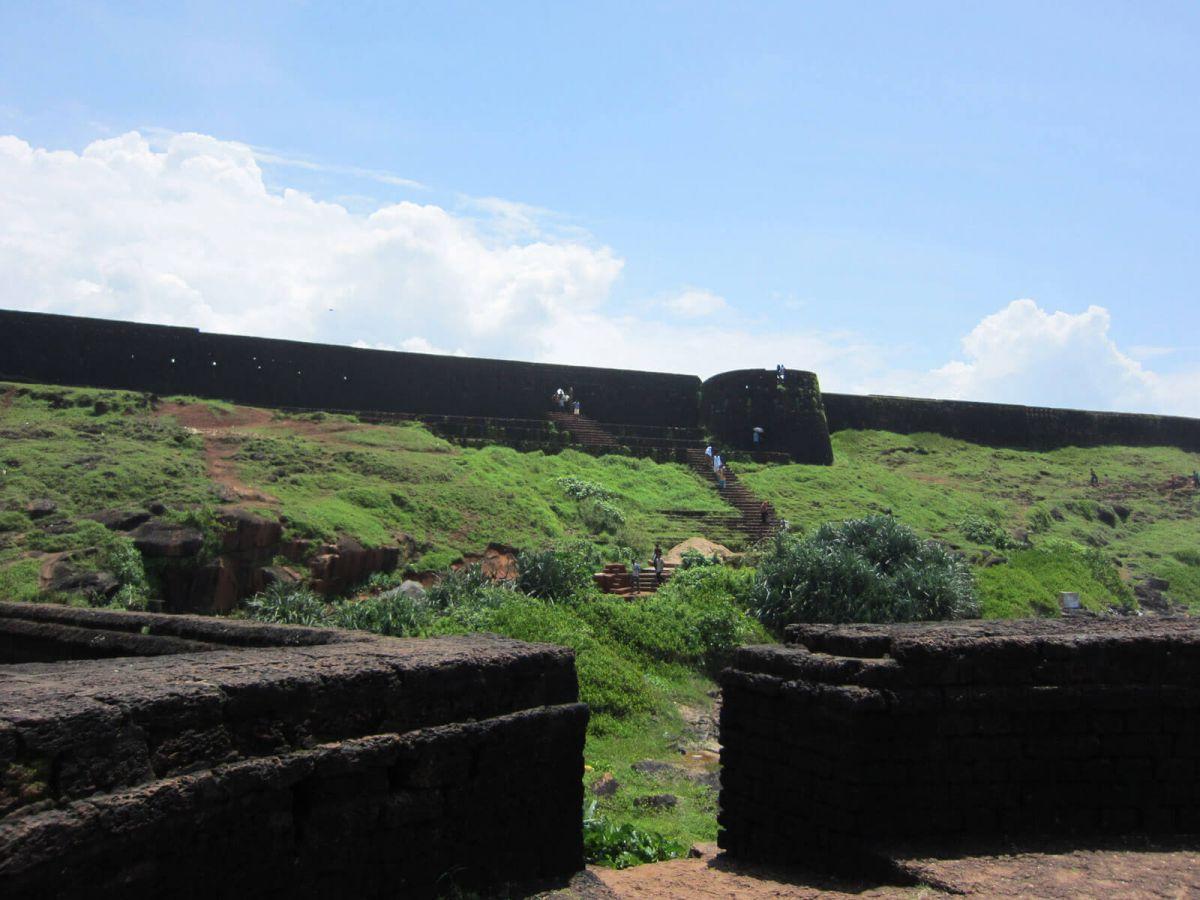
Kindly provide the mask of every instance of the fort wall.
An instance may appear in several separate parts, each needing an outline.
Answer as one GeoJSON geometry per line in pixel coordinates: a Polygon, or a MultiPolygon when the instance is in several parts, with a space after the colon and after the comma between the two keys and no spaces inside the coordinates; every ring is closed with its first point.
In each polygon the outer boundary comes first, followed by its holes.
{"type": "Polygon", "coordinates": [[[898,626],[791,626],[785,645],[742,648],[722,676],[720,845],[736,857],[777,862],[813,861],[863,864],[897,846],[930,841],[943,847],[961,839],[1141,833],[1196,833],[1200,825],[1200,626],[1191,618],[1111,621],[1045,620],[898,626]]]}
{"type": "MultiPolygon", "coordinates": [[[[554,389],[573,389],[588,417],[599,422],[665,430],[707,430],[724,448],[752,452],[751,428],[765,428],[765,450],[787,451],[798,463],[829,463],[833,457],[827,435],[845,429],[875,429],[901,433],[932,432],[985,445],[1035,449],[1110,444],[1175,447],[1200,453],[1200,419],[910,398],[821,393],[816,374],[791,369],[781,384],[772,370],[744,370],[719,374],[702,383],[696,376],[359,349],[350,347],[205,333],[194,329],[0,310],[0,379],[200,396],[268,407],[421,417],[447,436],[466,443],[495,441],[526,449],[559,450],[566,441],[545,421],[554,389]]],[[[642,443],[627,451],[680,459],[679,448],[642,443]]]]}
{"type": "Polygon", "coordinates": [[[1132,446],[1169,446],[1200,453],[1200,419],[1169,416],[1088,411],[976,402],[824,393],[822,397],[829,430],[881,430],[904,434],[930,432],[987,446],[1042,450],[1071,446],[1123,445],[1132,446]]]}
{"type": "Polygon", "coordinates": [[[204,618],[0,603],[0,894],[33,898],[430,897],[566,876],[582,868],[582,756],[587,710],[579,701],[572,651],[489,636],[401,640],[327,629],[311,629],[204,618]]]}
{"type": "Polygon", "coordinates": [[[361,349],[331,345],[206,333],[193,329],[0,310],[0,379],[202,396],[258,406],[522,419],[544,419],[556,388],[574,389],[587,415],[598,420],[681,427],[695,426],[700,380],[694,376],[361,349]]]}

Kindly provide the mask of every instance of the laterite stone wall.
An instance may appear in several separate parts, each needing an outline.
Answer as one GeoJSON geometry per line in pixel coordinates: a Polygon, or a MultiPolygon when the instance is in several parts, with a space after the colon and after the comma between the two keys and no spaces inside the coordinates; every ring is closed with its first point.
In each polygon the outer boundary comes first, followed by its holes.
{"type": "Polygon", "coordinates": [[[15,898],[204,898],[430,897],[566,876],[582,867],[582,754],[587,711],[578,698],[572,651],[487,636],[419,640],[201,618],[0,603],[0,896],[15,898]]]}
{"type": "Polygon", "coordinates": [[[739,370],[714,376],[704,382],[701,395],[701,419],[721,449],[748,452],[756,450],[785,452],[796,462],[827,465],[834,460],[817,376],[812,372],[789,371],[781,382],[773,370],[739,370]],[[760,445],[753,444],[753,430],[756,426],[764,429],[760,445]]]}
{"type": "Polygon", "coordinates": [[[1200,832],[1200,624],[1190,618],[1116,621],[1047,620],[882,627],[792,626],[785,645],[742,648],[722,677],[722,781],[719,844],[736,857],[784,862],[860,863],[897,844],[1008,836],[1200,832]]]}

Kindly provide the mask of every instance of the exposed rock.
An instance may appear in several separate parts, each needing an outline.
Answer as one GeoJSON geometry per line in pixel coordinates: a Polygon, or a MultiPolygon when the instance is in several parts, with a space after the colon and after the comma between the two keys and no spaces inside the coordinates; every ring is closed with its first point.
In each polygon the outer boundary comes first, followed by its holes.
{"type": "Polygon", "coordinates": [[[150,519],[150,513],[145,510],[104,510],[89,515],[84,518],[100,523],[111,530],[124,532],[132,530],[150,519]]]}
{"type": "Polygon", "coordinates": [[[519,575],[517,560],[519,552],[516,548],[496,543],[489,543],[482,554],[465,554],[460,562],[453,567],[457,569],[479,563],[483,575],[493,581],[515,581],[519,575]]]}
{"type": "Polygon", "coordinates": [[[102,571],[91,571],[80,569],[70,556],[54,557],[43,566],[40,573],[40,586],[42,590],[51,593],[80,593],[96,598],[109,598],[119,589],[120,583],[116,577],[110,573],[102,571]]]}
{"type": "Polygon", "coordinates": [[[1164,591],[1170,589],[1170,583],[1168,580],[1153,576],[1150,576],[1145,579],[1145,586],[1153,590],[1164,591]]]}
{"type": "Polygon", "coordinates": [[[634,801],[635,806],[642,809],[659,811],[673,809],[677,806],[678,800],[676,796],[671,794],[659,794],[636,798],[634,801]]]}
{"type": "Polygon", "coordinates": [[[1122,504],[1114,504],[1112,508],[1116,515],[1123,521],[1127,520],[1130,516],[1132,512],[1131,508],[1122,504]]]}
{"type": "Polygon", "coordinates": [[[197,570],[191,579],[187,604],[188,610],[222,613],[229,612],[236,608],[239,597],[239,586],[233,565],[226,558],[220,557],[209,562],[197,570]]]}
{"type": "Polygon", "coordinates": [[[1115,512],[1111,509],[1105,506],[1099,506],[1096,511],[1096,515],[1098,520],[1111,527],[1115,527],[1117,523],[1117,518],[1115,512]]]}
{"type": "Polygon", "coordinates": [[[324,546],[309,562],[313,590],[323,594],[337,593],[363,581],[376,572],[389,572],[394,570],[399,560],[399,548],[394,547],[376,548],[365,548],[351,538],[342,538],[337,544],[324,546]]]}
{"type": "Polygon", "coordinates": [[[159,501],[152,501],[147,504],[147,508],[152,515],[158,516],[165,515],[167,511],[166,505],[159,501]]]}
{"type": "Polygon", "coordinates": [[[25,504],[24,509],[31,519],[40,519],[54,514],[58,508],[56,502],[47,498],[34,499],[25,504]]]}
{"type": "Polygon", "coordinates": [[[276,583],[283,584],[297,584],[302,580],[302,576],[294,570],[284,566],[263,566],[258,571],[258,580],[264,588],[276,583]]]}
{"type": "Polygon", "coordinates": [[[147,557],[173,558],[194,557],[203,546],[203,535],[197,529],[152,518],[139,526],[130,534],[137,549],[147,557]]]}
{"type": "Polygon", "coordinates": [[[1050,510],[1050,514],[1053,519],[1060,522],[1065,520],[1065,514],[1057,507],[1055,507],[1050,510]]]}
{"type": "Polygon", "coordinates": [[[244,509],[233,509],[221,513],[219,520],[224,529],[222,537],[222,551],[227,552],[239,552],[273,548],[278,545],[282,536],[282,526],[280,522],[259,516],[244,509]]]}
{"type": "Polygon", "coordinates": [[[415,601],[420,601],[426,599],[426,591],[422,584],[417,580],[407,579],[395,590],[401,595],[415,601]]]}
{"type": "Polygon", "coordinates": [[[611,773],[606,773],[592,783],[590,790],[595,796],[608,797],[615,795],[620,788],[620,784],[611,773]]]}

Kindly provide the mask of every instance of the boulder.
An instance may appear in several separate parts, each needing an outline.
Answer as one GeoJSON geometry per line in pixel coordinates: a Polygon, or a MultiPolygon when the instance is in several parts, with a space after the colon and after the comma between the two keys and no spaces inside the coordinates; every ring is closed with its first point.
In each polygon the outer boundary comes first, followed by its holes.
{"type": "Polygon", "coordinates": [[[108,599],[119,589],[120,584],[117,578],[109,572],[84,570],[80,568],[68,557],[58,557],[43,565],[40,575],[40,586],[42,590],[51,593],[77,593],[100,599],[108,599]]]}
{"type": "Polygon", "coordinates": [[[136,528],[150,519],[150,513],[145,510],[104,510],[89,515],[84,518],[97,522],[114,531],[126,532],[136,528]]]}
{"type": "Polygon", "coordinates": [[[1117,523],[1117,517],[1115,512],[1111,509],[1104,506],[1099,506],[1096,511],[1096,515],[1098,520],[1111,527],[1115,527],[1117,523]]]}
{"type": "Polygon", "coordinates": [[[338,593],[363,581],[375,572],[389,572],[394,570],[399,560],[400,551],[398,547],[366,548],[351,538],[343,538],[335,545],[327,545],[321,548],[309,562],[313,590],[323,594],[338,593]]]}
{"type": "Polygon", "coordinates": [[[24,505],[24,510],[31,519],[40,519],[54,514],[58,509],[56,501],[46,498],[39,498],[31,500],[24,505]]]}
{"type": "Polygon", "coordinates": [[[194,557],[200,550],[203,544],[203,534],[195,528],[151,518],[136,528],[130,535],[137,549],[145,556],[155,558],[177,558],[194,557]]]}
{"type": "Polygon", "coordinates": [[[611,773],[606,773],[593,782],[590,789],[593,795],[603,797],[609,797],[615,795],[620,788],[620,784],[611,773]]]}

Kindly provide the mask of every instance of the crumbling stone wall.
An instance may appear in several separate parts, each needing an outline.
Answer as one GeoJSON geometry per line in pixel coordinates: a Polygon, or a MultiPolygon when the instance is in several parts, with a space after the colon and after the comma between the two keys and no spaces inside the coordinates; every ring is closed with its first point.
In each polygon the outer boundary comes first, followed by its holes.
{"type": "Polygon", "coordinates": [[[899,843],[1042,834],[1196,833],[1200,829],[1200,626],[1192,618],[1108,621],[1048,620],[908,626],[792,626],[785,645],[741,648],[723,677],[720,845],[735,856],[772,861],[862,862],[876,851],[899,843]]]}
{"type": "Polygon", "coordinates": [[[582,750],[587,711],[579,702],[571,651],[488,636],[414,640],[182,616],[125,613],[0,603],[0,647],[18,648],[0,664],[0,894],[6,897],[420,897],[565,875],[581,867],[582,750]],[[19,662],[24,633],[35,633],[43,662],[19,662]]]}

